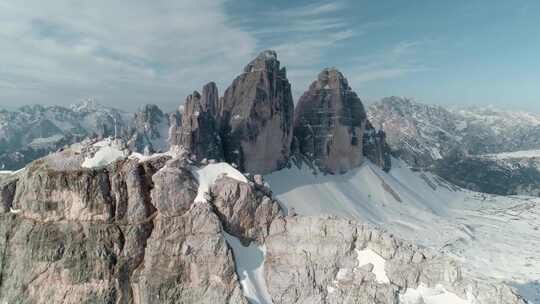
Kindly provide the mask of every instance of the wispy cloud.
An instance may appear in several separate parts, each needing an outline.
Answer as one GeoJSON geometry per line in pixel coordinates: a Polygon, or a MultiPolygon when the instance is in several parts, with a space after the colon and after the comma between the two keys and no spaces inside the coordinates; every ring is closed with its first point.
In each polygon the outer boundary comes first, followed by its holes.
{"type": "Polygon", "coordinates": [[[321,3],[310,4],[302,6],[299,6],[285,10],[276,10],[264,13],[267,15],[272,16],[277,16],[289,18],[297,18],[312,17],[337,12],[343,9],[345,6],[343,2],[335,2],[331,3],[323,2],[319,2],[321,3]]]}
{"type": "Polygon", "coordinates": [[[354,62],[349,69],[351,75],[350,79],[352,83],[361,84],[366,82],[397,78],[412,73],[424,72],[432,70],[434,68],[426,66],[418,61],[419,53],[419,49],[425,45],[426,41],[403,41],[385,50],[378,54],[372,56],[355,58],[354,62]]]}
{"type": "Polygon", "coordinates": [[[89,94],[102,96],[104,102],[120,105],[141,104],[146,102],[181,103],[185,94],[200,87],[204,82],[211,80],[228,83],[254,53],[256,48],[256,40],[252,34],[230,23],[223,7],[225,0],[211,0],[148,1],[136,0],[77,2],[62,0],[51,2],[31,0],[22,2],[2,2],[0,12],[2,23],[0,30],[0,48],[2,52],[0,59],[0,84],[5,89],[0,92],[1,102],[18,99],[27,102],[49,101],[56,103],[70,103],[89,94]],[[23,90],[29,87],[36,88],[31,91],[23,90]]]}
{"type": "Polygon", "coordinates": [[[293,93],[297,98],[307,88],[310,82],[314,80],[319,72],[325,65],[327,54],[356,36],[363,33],[358,26],[353,27],[348,19],[343,18],[343,13],[346,8],[345,1],[323,2],[292,7],[285,9],[281,8],[264,12],[254,18],[260,18],[266,22],[263,26],[255,26],[252,32],[259,41],[265,41],[264,48],[271,48],[277,51],[280,60],[287,66],[288,76],[293,84],[293,93]]]}

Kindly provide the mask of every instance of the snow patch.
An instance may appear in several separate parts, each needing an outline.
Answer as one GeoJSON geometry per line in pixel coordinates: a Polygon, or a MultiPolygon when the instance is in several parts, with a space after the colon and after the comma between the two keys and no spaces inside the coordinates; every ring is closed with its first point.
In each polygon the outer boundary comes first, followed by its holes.
{"type": "Polygon", "coordinates": [[[418,288],[416,289],[409,288],[404,294],[400,295],[399,300],[400,304],[472,304],[472,301],[462,299],[455,294],[446,290],[442,285],[438,285],[432,288],[429,287],[424,284],[420,284],[418,288]]]}
{"type": "Polygon", "coordinates": [[[20,214],[22,211],[23,210],[10,208],[10,213],[15,214],[20,214]]]}
{"type": "Polygon", "coordinates": [[[241,182],[247,183],[248,181],[244,175],[239,171],[227,163],[221,162],[223,163],[210,164],[200,168],[197,168],[192,171],[199,183],[198,192],[194,202],[205,202],[206,200],[205,196],[209,191],[210,186],[219,178],[225,175],[228,177],[235,179],[241,182]]]}
{"type": "Polygon", "coordinates": [[[264,274],[264,262],[266,251],[265,245],[259,246],[253,242],[247,247],[243,246],[239,239],[225,232],[224,231],[225,239],[233,251],[237,274],[239,277],[242,288],[243,294],[249,301],[252,304],[271,304],[272,302],[271,297],[267,289],[264,274]]]}
{"type": "Polygon", "coordinates": [[[358,268],[368,264],[372,264],[374,266],[372,272],[376,275],[376,282],[385,284],[390,283],[390,281],[386,274],[385,267],[386,260],[381,256],[372,250],[368,248],[362,250],[356,249],[358,264],[358,268]]]}
{"type": "Polygon", "coordinates": [[[105,166],[119,159],[126,157],[127,152],[122,150],[116,145],[112,139],[108,138],[98,142],[92,146],[99,148],[93,157],[85,159],[81,166],[85,168],[97,168],[105,166]]]}
{"type": "Polygon", "coordinates": [[[512,159],[533,158],[540,158],[540,150],[525,150],[523,151],[508,152],[502,153],[492,154],[482,155],[485,157],[495,159],[512,159]]]}

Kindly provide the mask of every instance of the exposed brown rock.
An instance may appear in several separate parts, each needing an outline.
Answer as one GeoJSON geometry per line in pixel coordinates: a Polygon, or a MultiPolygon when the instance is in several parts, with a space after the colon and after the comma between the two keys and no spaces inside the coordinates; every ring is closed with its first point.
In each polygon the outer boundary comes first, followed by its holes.
{"type": "Polygon", "coordinates": [[[220,129],[224,146],[224,154],[227,162],[236,164],[240,170],[252,173],[265,174],[281,168],[285,165],[288,159],[292,137],[293,103],[290,83],[287,79],[285,68],[280,68],[280,64],[274,51],[264,51],[244,68],[244,73],[237,77],[225,92],[224,96],[220,102],[220,129]]]}
{"type": "Polygon", "coordinates": [[[178,144],[182,146],[188,151],[194,155],[196,160],[209,159],[222,159],[223,155],[221,139],[217,128],[217,124],[215,116],[218,100],[217,88],[215,83],[210,83],[204,86],[202,96],[196,91],[187,97],[184,107],[184,112],[182,116],[182,125],[178,144]]]}
{"type": "Polygon", "coordinates": [[[283,214],[277,202],[258,189],[253,185],[247,184],[228,177],[224,177],[217,180],[211,188],[212,203],[221,219],[227,232],[239,238],[245,242],[256,240],[263,243],[271,223],[278,216],[283,214]]]}
{"type": "Polygon", "coordinates": [[[337,69],[325,69],[318,75],[318,79],[312,83],[308,91],[303,94],[299,101],[295,111],[294,132],[299,152],[315,163],[321,170],[331,173],[340,173],[360,165],[363,160],[363,136],[367,121],[366,114],[362,102],[351,88],[343,75],[337,69]]]}

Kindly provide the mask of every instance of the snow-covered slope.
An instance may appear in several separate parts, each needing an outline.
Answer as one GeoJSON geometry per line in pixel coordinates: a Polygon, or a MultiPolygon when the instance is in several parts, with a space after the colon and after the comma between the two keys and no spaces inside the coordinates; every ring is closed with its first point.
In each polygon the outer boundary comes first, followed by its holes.
{"type": "MultiPolygon", "coordinates": [[[[429,173],[412,171],[403,162],[395,160],[389,175],[370,163],[343,175],[315,175],[306,167],[299,169],[294,167],[275,172],[265,177],[277,198],[288,211],[304,215],[329,214],[348,217],[376,224],[403,238],[451,255],[463,263],[466,270],[469,274],[487,279],[504,281],[520,288],[530,287],[540,280],[540,256],[536,253],[540,247],[540,199],[528,197],[503,197],[467,191],[454,186],[429,173]]],[[[540,293],[532,296],[540,297],[540,293]]]]}

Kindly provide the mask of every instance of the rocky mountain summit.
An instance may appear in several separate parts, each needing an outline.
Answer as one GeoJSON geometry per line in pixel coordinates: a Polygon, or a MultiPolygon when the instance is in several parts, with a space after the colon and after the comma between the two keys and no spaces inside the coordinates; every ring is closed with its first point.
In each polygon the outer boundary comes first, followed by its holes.
{"type": "Polygon", "coordinates": [[[138,112],[134,113],[133,120],[131,121],[126,135],[129,137],[128,144],[133,151],[141,151],[148,150],[152,152],[161,152],[169,149],[168,140],[170,124],[168,115],[162,112],[158,106],[154,105],[145,105],[138,112]]]}
{"type": "Polygon", "coordinates": [[[180,145],[193,154],[199,161],[205,159],[216,159],[220,160],[224,158],[222,141],[219,133],[217,115],[217,110],[219,99],[218,90],[216,84],[212,82],[203,87],[203,95],[196,91],[192,94],[188,96],[184,105],[184,110],[179,130],[179,138],[171,137],[169,141],[171,145],[180,145]]]}
{"type": "Polygon", "coordinates": [[[264,174],[284,167],[289,157],[292,138],[292,127],[294,107],[290,84],[287,78],[286,69],[281,67],[275,51],[264,51],[246,66],[243,71],[226,90],[223,97],[220,101],[218,118],[220,131],[224,146],[224,155],[227,162],[234,163],[242,170],[250,172],[264,174]]]}
{"type": "Polygon", "coordinates": [[[331,173],[344,172],[352,168],[358,167],[363,162],[363,137],[367,121],[366,113],[358,96],[353,92],[344,76],[337,69],[327,69],[318,74],[318,79],[311,84],[308,91],[303,94],[299,101],[295,111],[294,133],[300,153],[311,159],[322,169],[331,173]]]}
{"type": "Polygon", "coordinates": [[[186,99],[181,125],[178,129],[181,135],[171,138],[171,145],[180,144],[198,160],[209,159],[223,160],[236,166],[242,171],[258,174],[267,174],[290,165],[291,159],[295,156],[313,165],[323,172],[332,174],[343,173],[362,164],[365,155],[375,163],[386,169],[390,168],[389,149],[385,141],[385,133],[375,131],[367,119],[362,102],[351,88],[343,75],[337,69],[325,69],[319,74],[318,78],[303,95],[295,109],[292,98],[291,86],[286,77],[286,69],[281,67],[275,51],[264,51],[244,68],[244,73],[237,77],[226,90],[223,97],[218,99],[218,89],[213,82],[203,88],[203,95],[195,92],[186,99]]]}
{"type": "Polygon", "coordinates": [[[300,99],[295,111],[294,132],[297,148],[304,157],[311,160],[323,171],[333,173],[345,172],[360,165],[363,161],[365,154],[371,160],[385,168],[390,166],[387,156],[389,151],[386,147],[385,136],[383,132],[376,134],[367,118],[363,104],[356,94],[350,87],[346,78],[336,68],[323,70],[300,99]]]}

